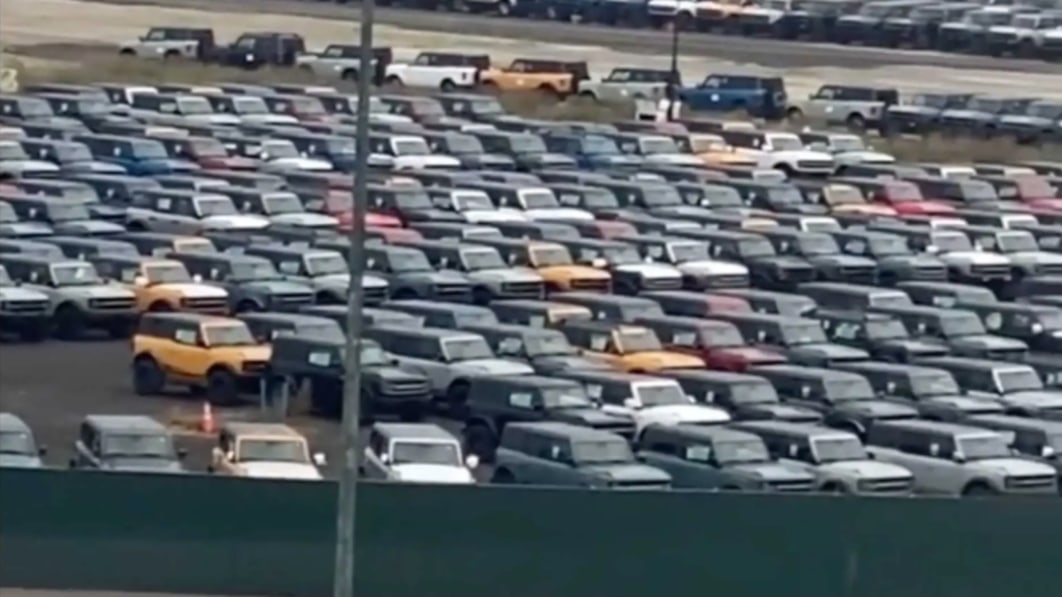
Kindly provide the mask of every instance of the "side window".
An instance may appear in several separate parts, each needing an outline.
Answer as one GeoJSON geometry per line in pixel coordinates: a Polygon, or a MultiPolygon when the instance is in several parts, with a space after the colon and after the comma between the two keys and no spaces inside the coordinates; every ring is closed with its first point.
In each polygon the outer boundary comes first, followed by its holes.
{"type": "Polygon", "coordinates": [[[255,50],[256,44],[256,40],[254,37],[246,36],[240,38],[235,42],[234,47],[240,50],[251,51],[255,50]]]}
{"type": "Polygon", "coordinates": [[[529,392],[513,392],[509,394],[508,400],[509,406],[520,409],[529,410],[533,410],[535,401],[533,393],[529,392]]]}
{"type": "Polygon", "coordinates": [[[370,433],[369,446],[370,450],[378,456],[386,453],[387,449],[385,438],[378,432],[374,430],[370,433]]]}
{"type": "Polygon", "coordinates": [[[650,443],[648,447],[650,451],[673,456],[678,456],[678,448],[672,443],[661,440],[657,440],[650,443]]]}
{"type": "Polygon", "coordinates": [[[178,327],[174,329],[173,336],[175,341],[180,344],[194,346],[198,345],[199,334],[198,329],[193,327],[178,327]]]}

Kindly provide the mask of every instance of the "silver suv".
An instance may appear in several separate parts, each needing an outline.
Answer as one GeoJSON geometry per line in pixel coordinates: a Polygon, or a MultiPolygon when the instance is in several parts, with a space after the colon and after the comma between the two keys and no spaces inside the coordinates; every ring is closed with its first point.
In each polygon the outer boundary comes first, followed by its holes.
{"type": "Polygon", "coordinates": [[[176,27],[151,27],[147,33],[134,41],[123,44],[119,50],[119,55],[132,57],[169,59],[178,58],[201,59],[207,58],[214,50],[214,35],[211,29],[176,27]]]}
{"type": "Polygon", "coordinates": [[[816,477],[816,489],[827,493],[884,496],[910,495],[915,480],[910,470],[899,465],[877,461],[869,455],[856,435],[816,425],[781,421],[744,421],[731,424],[731,427],[758,435],[764,441],[770,454],[781,463],[801,467],[816,477]]]}
{"type": "Polygon", "coordinates": [[[10,332],[16,334],[24,340],[37,341],[46,337],[50,328],[51,304],[47,295],[38,291],[21,287],[13,281],[4,266],[0,264],[0,333],[10,332]]]}
{"type": "Polygon", "coordinates": [[[534,423],[513,423],[505,426],[496,455],[496,466],[492,482],[502,484],[526,484],[624,490],[639,489],[669,489],[672,478],[664,471],[637,461],[628,444],[622,437],[608,432],[560,422],[538,422],[534,423]]]}
{"type": "Polygon", "coordinates": [[[8,271],[13,279],[22,283],[26,289],[41,292],[49,298],[49,309],[54,310],[53,323],[59,337],[70,338],[80,337],[87,328],[102,328],[113,337],[126,337],[130,334],[137,319],[134,293],[123,286],[102,280],[91,263],[63,258],[14,254],[1,254],[0,262],[8,271]]]}
{"type": "Polygon", "coordinates": [[[869,453],[879,461],[893,463],[910,469],[916,476],[915,490],[920,493],[953,496],[974,497],[1004,494],[1057,494],[1057,472],[1051,466],[1020,455],[1010,448],[1015,433],[998,432],[962,425],[919,420],[879,422],[868,433],[869,453]]]}

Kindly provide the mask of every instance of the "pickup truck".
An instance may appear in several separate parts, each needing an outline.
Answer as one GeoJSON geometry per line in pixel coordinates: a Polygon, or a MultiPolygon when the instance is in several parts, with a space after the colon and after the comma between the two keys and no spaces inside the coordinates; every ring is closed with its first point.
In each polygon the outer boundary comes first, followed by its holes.
{"type": "MultiPolygon", "coordinates": [[[[321,77],[333,77],[354,82],[358,81],[360,66],[360,47],[352,44],[329,44],[321,53],[303,53],[296,56],[295,63],[298,68],[321,77]]],[[[390,62],[393,53],[390,47],[372,49],[373,56],[374,80],[390,62]]]]}
{"type": "Polygon", "coordinates": [[[384,84],[399,87],[407,86],[439,89],[443,91],[452,91],[460,88],[467,89],[474,88],[480,81],[482,71],[490,67],[490,56],[480,55],[448,54],[429,52],[422,52],[410,63],[393,63],[386,66],[384,84]]]}

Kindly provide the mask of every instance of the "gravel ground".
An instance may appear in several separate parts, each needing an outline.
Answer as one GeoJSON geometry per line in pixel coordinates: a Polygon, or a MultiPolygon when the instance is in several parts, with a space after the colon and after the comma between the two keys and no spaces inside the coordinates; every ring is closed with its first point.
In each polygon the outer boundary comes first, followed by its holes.
{"type": "MultiPolygon", "coordinates": [[[[803,97],[825,82],[861,84],[899,85],[907,91],[968,91],[1062,97],[1062,65],[935,53],[821,45],[691,34],[684,39],[680,66],[689,81],[708,73],[735,70],[784,74],[792,97],[803,97]]],[[[244,30],[281,30],[298,32],[307,38],[312,47],[356,38],[356,9],[324,2],[298,2],[275,0],[160,0],[161,6],[114,0],[103,3],[68,0],[2,0],[0,30],[7,46],[47,43],[122,43],[144,33],[152,25],[176,24],[213,27],[220,40],[230,40],[244,30]],[[56,14],[79,27],[62,27],[56,14]]],[[[399,59],[407,58],[421,50],[485,51],[501,62],[520,56],[567,58],[578,56],[587,60],[598,77],[617,65],[667,67],[668,35],[656,32],[577,26],[522,19],[506,19],[416,11],[380,10],[375,35],[377,43],[394,46],[399,59]]]]}

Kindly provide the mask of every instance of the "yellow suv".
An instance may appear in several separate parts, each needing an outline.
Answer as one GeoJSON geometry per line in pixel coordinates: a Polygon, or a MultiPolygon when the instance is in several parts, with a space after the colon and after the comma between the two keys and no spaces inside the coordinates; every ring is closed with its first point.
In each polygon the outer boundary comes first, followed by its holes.
{"type": "Polygon", "coordinates": [[[567,248],[563,245],[556,243],[522,239],[496,238],[476,239],[477,244],[493,246],[511,267],[524,267],[534,269],[546,282],[547,292],[566,291],[585,291],[609,293],[612,287],[612,278],[610,274],[595,268],[576,264],[567,248]]]}
{"type": "Polygon", "coordinates": [[[229,293],[222,288],[204,283],[193,278],[182,263],[175,260],[150,257],[107,254],[90,258],[101,276],[126,285],[136,294],[137,311],[142,312],[184,311],[225,316],[229,313],[229,293]]]}
{"type": "Polygon", "coordinates": [[[142,317],[137,331],[133,337],[133,386],[138,395],[152,395],[160,393],[170,384],[205,390],[208,400],[218,404],[231,404],[238,401],[241,391],[258,392],[258,380],[267,367],[271,352],[269,347],[257,343],[245,323],[235,319],[188,313],[147,313],[142,317]]]}
{"type": "Polygon", "coordinates": [[[665,350],[654,331],[645,327],[605,321],[567,321],[560,326],[570,343],[581,350],[582,354],[587,357],[604,361],[611,367],[632,373],[648,373],[671,369],[703,369],[706,365],[701,358],[674,351],[665,350]]]}

